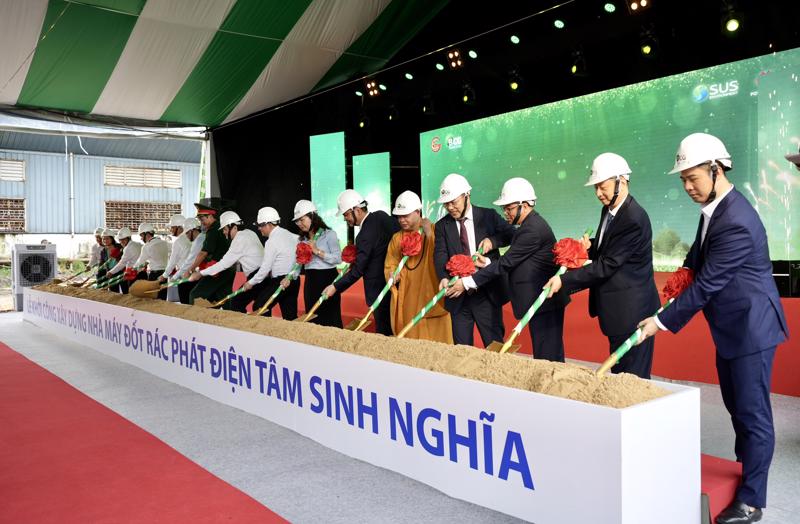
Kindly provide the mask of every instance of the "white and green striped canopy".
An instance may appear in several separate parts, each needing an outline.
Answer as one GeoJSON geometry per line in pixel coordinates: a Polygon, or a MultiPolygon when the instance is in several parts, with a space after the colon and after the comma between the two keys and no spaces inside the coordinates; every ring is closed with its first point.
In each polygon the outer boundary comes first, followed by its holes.
{"type": "Polygon", "coordinates": [[[354,73],[379,70],[448,0],[0,0],[0,105],[39,108],[181,124],[216,126],[351,78],[354,73]]]}

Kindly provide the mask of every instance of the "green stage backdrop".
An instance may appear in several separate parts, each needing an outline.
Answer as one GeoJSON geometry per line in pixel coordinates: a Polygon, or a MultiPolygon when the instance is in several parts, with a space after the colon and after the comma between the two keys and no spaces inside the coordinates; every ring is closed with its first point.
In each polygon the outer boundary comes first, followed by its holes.
{"type": "Polygon", "coordinates": [[[490,207],[506,179],[520,175],[533,183],[538,197],[537,210],[549,221],[557,237],[577,236],[589,227],[597,229],[601,208],[592,188],[584,187],[594,156],[609,150],[623,155],[632,167],[631,193],[648,210],[654,231],[654,262],[659,270],[671,270],[681,263],[695,235],[700,210],[683,191],[677,175],[669,175],[679,141],[688,134],[702,130],[722,138],[732,156],[734,169],[728,176],[755,206],[767,229],[771,259],[800,259],[800,202],[795,200],[800,192],[800,174],[783,156],[797,151],[800,140],[800,49],[782,52],[628,86],[422,133],[420,139],[422,196],[431,216],[442,215],[441,207],[434,204],[441,180],[449,173],[458,172],[467,177],[473,187],[473,203],[490,207]]]}
{"type": "Polygon", "coordinates": [[[382,210],[391,214],[390,191],[390,153],[386,152],[364,155],[356,155],[352,156],[354,188],[368,203],[368,210],[382,210]]]}
{"type": "Polygon", "coordinates": [[[344,131],[328,134],[309,136],[310,156],[311,188],[311,197],[325,223],[335,231],[338,237],[340,244],[345,245],[347,241],[347,226],[342,217],[337,214],[336,200],[340,192],[346,190],[345,141],[344,131]]]}

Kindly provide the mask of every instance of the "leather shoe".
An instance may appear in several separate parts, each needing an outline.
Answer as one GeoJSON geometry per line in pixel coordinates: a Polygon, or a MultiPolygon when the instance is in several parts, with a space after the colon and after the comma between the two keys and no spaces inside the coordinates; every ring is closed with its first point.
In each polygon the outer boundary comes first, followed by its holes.
{"type": "Polygon", "coordinates": [[[761,520],[762,516],[762,511],[758,508],[751,510],[747,504],[737,500],[735,501],[719,514],[716,519],[716,524],[744,524],[753,523],[761,520]]]}

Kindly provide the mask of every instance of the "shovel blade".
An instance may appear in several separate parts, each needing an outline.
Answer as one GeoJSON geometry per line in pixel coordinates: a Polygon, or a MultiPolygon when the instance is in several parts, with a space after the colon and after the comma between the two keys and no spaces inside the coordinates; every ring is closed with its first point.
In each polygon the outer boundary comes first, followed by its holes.
{"type": "Polygon", "coordinates": [[[210,308],[215,307],[214,303],[212,303],[209,301],[203,298],[199,298],[194,300],[193,305],[196,306],[204,308],[210,308]]]}
{"type": "MultiPolygon", "coordinates": [[[[494,341],[485,349],[488,351],[499,353],[502,349],[504,343],[494,341]]],[[[521,344],[511,344],[505,353],[517,353],[521,348],[521,344]]]]}
{"type": "Polygon", "coordinates": [[[310,314],[305,314],[293,320],[296,322],[302,322],[300,323],[308,322],[318,317],[317,316],[317,315],[313,313],[308,313],[310,314]]]}
{"type": "MultiPolygon", "coordinates": [[[[345,330],[356,331],[359,326],[364,319],[362,318],[355,318],[349,323],[345,326],[345,330]]],[[[371,320],[367,320],[363,325],[361,329],[362,330],[369,326],[372,322],[371,320]]]]}

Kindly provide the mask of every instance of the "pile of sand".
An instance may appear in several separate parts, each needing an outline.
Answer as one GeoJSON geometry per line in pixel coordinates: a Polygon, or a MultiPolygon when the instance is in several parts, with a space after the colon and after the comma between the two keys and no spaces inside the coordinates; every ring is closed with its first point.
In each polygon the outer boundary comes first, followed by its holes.
{"type": "Polygon", "coordinates": [[[250,316],[235,312],[193,307],[156,300],[150,300],[98,290],[68,287],[50,284],[35,288],[43,291],[97,301],[270,336],[330,349],[481,381],[610,407],[621,408],[667,395],[667,391],[630,374],[610,375],[598,380],[593,370],[577,365],[542,361],[516,355],[492,353],[475,347],[409,339],[399,339],[376,334],[349,331],[306,323],[302,324],[271,318],[250,316]]]}

